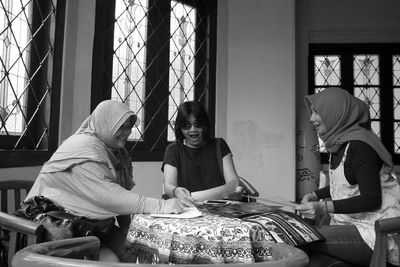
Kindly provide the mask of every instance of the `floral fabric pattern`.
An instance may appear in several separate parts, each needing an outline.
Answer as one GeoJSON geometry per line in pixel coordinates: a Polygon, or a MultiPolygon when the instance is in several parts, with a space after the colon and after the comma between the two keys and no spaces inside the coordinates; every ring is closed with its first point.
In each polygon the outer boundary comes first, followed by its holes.
{"type": "Polygon", "coordinates": [[[283,212],[278,211],[265,214],[251,216],[244,219],[226,217],[211,213],[206,210],[202,210],[203,216],[191,219],[185,219],[157,218],[142,214],[133,215],[127,238],[128,243],[133,253],[139,257],[139,262],[164,263],[172,263],[176,264],[189,263],[247,263],[273,260],[271,244],[282,242],[295,245],[321,240],[319,233],[305,225],[283,212]],[[296,229],[295,224],[299,224],[304,236],[310,235],[303,239],[296,229]]]}

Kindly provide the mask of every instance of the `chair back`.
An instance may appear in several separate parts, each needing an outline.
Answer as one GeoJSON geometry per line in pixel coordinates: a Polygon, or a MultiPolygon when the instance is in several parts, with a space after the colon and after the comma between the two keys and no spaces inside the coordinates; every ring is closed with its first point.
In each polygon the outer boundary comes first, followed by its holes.
{"type": "Polygon", "coordinates": [[[7,248],[7,253],[4,258],[8,262],[8,266],[10,266],[11,261],[16,252],[25,247],[38,243],[43,242],[45,234],[45,230],[43,226],[37,223],[21,218],[6,213],[0,212],[0,226],[2,234],[1,244],[7,248]]]}
{"type": "Polygon", "coordinates": [[[0,181],[0,240],[1,245],[4,249],[0,256],[3,265],[10,265],[12,257],[14,256],[17,251],[29,245],[35,244],[44,240],[44,230],[43,226],[28,220],[11,215],[18,209],[20,204],[24,199],[33,185],[34,181],[18,180],[8,180],[6,181],[0,181]]]}
{"type": "Polygon", "coordinates": [[[34,181],[26,180],[5,180],[0,182],[0,200],[1,202],[0,207],[0,211],[10,214],[13,214],[18,208],[20,204],[25,198],[31,188],[32,188],[34,181]]]}
{"type": "MultiPolygon", "coordinates": [[[[373,254],[369,267],[384,267],[388,265],[386,261],[387,257],[388,241],[388,234],[394,234],[395,242],[398,247],[396,248],[400,250],[400,221],[400,217],[395,217],[391,218],[388,218],[375,221],[374,225],[376,237],[373,254]]],[[[398,260],[400,267],[400,254],[398,260]]]]}
{"type": "MultiPolygon", "coordinates": [[[[133,263],[119,263],[103,262],[97,261],[100,247],[100,243],[98,238],[91,236],[85,237],[75,238],[46,242],[30,246],[23,249],[18,252],[13,259],[11,266],[16,267],[60,267],[69,266],[92,267],[120,267],[133,266],[133,263]],[[95,260],[83,260],[83,258],[89,258],[95,260]]],[[[186,267],[244,267],[297,267],[308,266],[309,261],[307,255],[299,249],[286,244],[281,243],[279,244],[272,244],[272,261],[249,263],[244,265],[243,263],[227,264],[185,264],[186,267]]],[[[165,264],[134,264],[134,266],[141,267],[148,267],[155,266],[166,267],[171,265],[165,264]]]]}

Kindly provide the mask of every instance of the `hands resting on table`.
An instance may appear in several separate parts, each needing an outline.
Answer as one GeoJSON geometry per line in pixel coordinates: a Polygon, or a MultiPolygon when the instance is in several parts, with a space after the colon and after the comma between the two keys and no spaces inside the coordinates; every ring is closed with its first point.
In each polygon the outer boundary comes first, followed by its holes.
{"type": "MultiPolygon", "coordinates": [[[[315,193],[311,192],[306,194],[303,198],[300,204],[295,207],[295,210],[298,211],[303,218],[312,219],[314,220],[317,216],[328,213],[333,213],[334,209],[332,201],[319,201],[315,193]]],[[[164,213],[181,213],[185,207],[193,206],[196,201],[192,196],[190,191],[183,187],[175,187],[174,192],[175,198],[170,199],[166,200],[164,209],[164,213]]],[[[235,191],[227,196],[225,197],[234,200],[238,200],[242,199],[243,189],[241,186],[236,186],[235,191]]]]}
{"type": "MultiPolygon", "coordinates": [[[[164,206],[165,211],[169,210],[169,213],[178,213],[182,212],[185,207],[193,206],[195,204],[196,200],[192,195],[189,190],[183,187],[176,187],[174,190],[174,194],[175,198],[170,199],[166,200],[165,207],[164,206]]],[[[233,186],[233,190],[227,190],[232,193],[227,193],[223,198],[234,200],[240,200],[244,197],[242,196],[243,192],[243,187],[237,185],[237,183],[230,183],[230,182],[225,185],[229,187],[233,186]]],[[[168,213],[167,211],[163,213],[168,213]]]]}
{"type": "Polygon", "coordinates": [[[319,201],[316,194],[313,192],[309,193],[307,193],[303,198],[300,204],[295,207],[295,210],[299,212],[300,213],[302,217],[309,219],[315,219],[317,216],[328,213],[333,213],[334,209],[332,201],[319,201]]]}
{"type": "Polygon", "coordinates": [[[162,213],[167,214],[177,214],[181,213],[184,209],[186,207],[193,206],[193,204],[186,201],[184,201],[178,198],[173,198],[165,200],[164,208],[162,213]]]}

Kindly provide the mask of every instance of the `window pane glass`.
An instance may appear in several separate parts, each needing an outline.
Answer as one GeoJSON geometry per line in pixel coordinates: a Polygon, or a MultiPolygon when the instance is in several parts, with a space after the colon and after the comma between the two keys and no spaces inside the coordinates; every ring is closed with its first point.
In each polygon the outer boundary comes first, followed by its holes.
{"type": "Polygon", "coordinates": [[[394,122],[393,126],[394,132],[394,153],[396,154],[400,154],[400,122],[396,121],[398,122],[394,122]]]}
{"type": "Polygon", "coordinates": [[[370,87],[366,88],[360,87],[355,87],[354,90],[354,95],[366,103],[369,107],[370,115],[372,122],[371,121],[371,126],[373,131],[376,135],[380,136],[380,102],[379,93],[380,95],[380,89],[377,87],[370,87]]]}
{"type": "MultiPolygon", "coordinates": [[[[326,86],[324,87],[314,87],[314,94],[323,91],[325,87],[332,86],[340,86],[341,82],[340,56],[334,55],[322,55],[320,56],[314,56],[314,78],[315,76],[314,85],[317,86],[326,86]]],[[[320,152],[327,153],[324,142],[319,138],[319,142],[320,152]]]]}
{"type": "Polygon", "coordinates": [[[354,96],[355,96],[362,100],[369,106],[370,116],[372,120],[376,119],[380,119],[380,99],[379,97],[380,93],[380,89],[377,87],[370,87],[366,88],[360,87],[355,87],[354,90],[354,96]]]}
{"type": "MultiPolygon", "coordinates": [[[[145,45],[147,37],[147,15],[148,5],[147,0],[125,1],[116,1],[115,18],[116,18],[114,30],[114,47],[113,68],[113,88],[111,98],[125,103],[137,114],[139,121],[144,121],[144,112],[143,105],[145,94],[145,75],[146,49],[145,45]]],[[[143,122],[133,128],[129,140],[140,140],[142,136],[144,126],[143,122]]]]}
{"type": "Polygon", "coordinates": [[[379,76],[379,57],[376,55],[355,55],[353,58],[353,65],[354,81],[355,85],[380,85],[379,76]]]}
{"type": "Polygon", "coordinates": [[[400,86],[400,55],[394,55],[393,58],[393,85],[396,86],[400,86]]]}
{"type": "Polygon", "coordinates": [[[314,66],[315,86],[322,86],[327,85],[332,86],[336,86],[341,84],[340,57],[332,55],[327,55],[323,56],[314,56],[314,66]]]}
{"type": "Polygon", "coordinates": [[[394,119],[396,120],[400,120],[400,88],[394,88],[393,90],[394,104],[393,102],[394,110],[394,119]]]}
{"type": "Polygon", "coordinates": [[[393,125],[394,135],[394,153],[396,154],[400,154],[400,99],[400,55],[393,55],[392,59],[393,65],[393,103],[394,121],[393,125]]]}
{"type": "Polygon", "coordinates": [[[173,130],[174,122],[177,112],[177,108],[182,102],[194,99],[194,86],[195,76],[194,72],[195,62],[195,41],[196,13],[196,9],[191,6],[176,2],[177,1],[171,1],[171,12],[170,29],[171,33],[170,46],[170,58],[169,81],[169,105],[168,116],[170,123],[168,129],[168,141],[173,141],[175,137],[173,130]]]}
{"type": "Polygon", "coordinates": [[[372,121],[371,124],[372,130],[376,135],[380,137],[381,133],[381,124],[380,120],[381,118],[380,114],[381,110],[380,95],[380,87],[369,87],[372,85],[380,86],[379,73],[379,57],[376,55],[356,55],[353,57],[353,61],[354,89],[354,95],[365,102],[369,106],[370,116],[372,121]]]}
{"type": "Polygon", "coordinates": [[[20,135],[25,127],[24,113],[26,115],[26,97],[28,81],[27,68],[28,56],[30,52],[28,45],[31,3],[27,1],[4,1],[0,8],[0,77],[0,134],[20,135]]]}
{"type": "Polygon", "coordinates": [[[380,121],[373,121],[371,122],[371,126],[373,133],[375,133],[379,138],[381,135],[381,130],[380,121]]]}

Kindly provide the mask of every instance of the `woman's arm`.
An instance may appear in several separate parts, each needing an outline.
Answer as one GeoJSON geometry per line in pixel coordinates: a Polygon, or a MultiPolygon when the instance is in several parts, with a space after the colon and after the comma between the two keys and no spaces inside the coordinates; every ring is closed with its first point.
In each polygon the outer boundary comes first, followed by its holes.
{"type": "Polygon", "coordinates": [[[152,198],[137,194],[124,188],[113,180],[113,175],[106,165],[93,162],[89,162],[72,167],[73,175],[70,176],[74,181],[73,185],[76,185],[71,189],[71,193],[81,196],[94,207],[97,206],[98,211],[113,213],[117,215],[128,215],[138,213],[161,213],[164,205],[164,201],[159,199],[152,198]]]}
{"type": "Polygon", "coordinates": [[[331,197],[330,192],[330,187],[329,185],[325,187],[319,189],[314,192],[316,195],[318,200],[319,199],[325,198],[329,198],[331,197]]]}
{"type": "Polygon", "coordinates": [[[164,169],[164,193],[168,195],[171,198],[177,197],[178,198],[184,203],[189,206],[193,203],[194,200],[191,195],[190,191],[185,188],[177,186],[177,168],[169,164],[164,164],[163,171],[164,169]]]}
{"type": "Polygon", "coordinates": [[[177,173],[177,168],[169,164],[164,164],[163,168],[164,180],[164,193],[168,195],[170,197],[174,197],[173,192],[172,192],[177,186],[177,177],[178,171],[177,173]]]}
{"type": "Polygon", "coordinates": [[[345,214],[363,212],[378,209],[381,205],[382,198],[381,197],[380,172],[383,163],[374,149],[367,144],[361,141],[351,141],[348,150],[347,156],[344,165],[346,178],[350,184],[358,184],[359,190],[360,194],[351,198],[333,201],[335,212],[345,214]]]}
{"type": "Polygon", "coordinates": [[[215,199],[228,198],[234,194],[236,189],[239,184],[238,176],[235,169],[234,164],[231,153],[229,153],[223,157],[223,169],[225,184],[220,186],[205,190],[193,192],[191,194],[194,199],[199,200],[215,199]]]}

